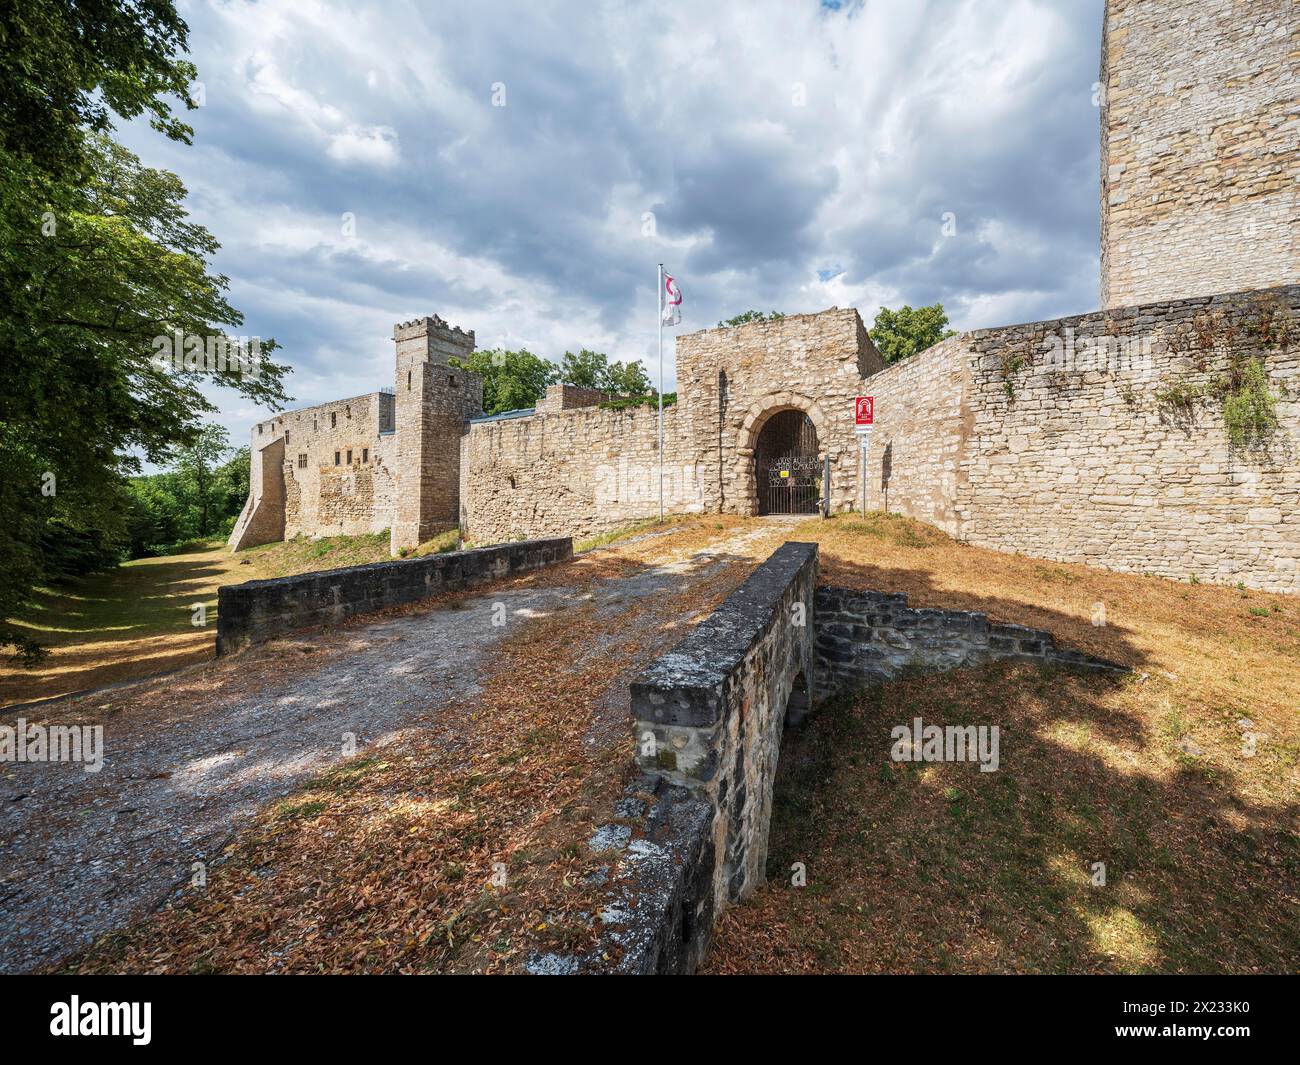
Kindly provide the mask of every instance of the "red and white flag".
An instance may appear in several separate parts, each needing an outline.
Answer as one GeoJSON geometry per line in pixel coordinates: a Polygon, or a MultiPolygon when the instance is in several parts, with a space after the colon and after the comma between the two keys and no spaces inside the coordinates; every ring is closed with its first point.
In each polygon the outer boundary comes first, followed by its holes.
{"type": "Polygon", "coordinates": [[[663,290],[660,295],[661,311],[661,321],[663,325],[675,325],[681,323],[681,313],[682,295],[678,284],[671,275],[664,275],[664,281],[663,290]]]}

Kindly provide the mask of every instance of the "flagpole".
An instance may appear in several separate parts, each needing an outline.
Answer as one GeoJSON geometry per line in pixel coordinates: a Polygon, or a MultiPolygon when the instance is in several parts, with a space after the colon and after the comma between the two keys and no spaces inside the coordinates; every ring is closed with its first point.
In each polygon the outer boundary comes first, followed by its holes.
{"type": "Polygon", "coordinates": [[[656,302],[658,322],[658,346],[659,368],[658,397],[658,448],[659,468],[658,472],[659,486],[659,520],[661,524],[664,520],[663,469],[664,435],[663,428],[663,311],[664,284],[663,263],[658,265],[658,281],[656,302]]]}

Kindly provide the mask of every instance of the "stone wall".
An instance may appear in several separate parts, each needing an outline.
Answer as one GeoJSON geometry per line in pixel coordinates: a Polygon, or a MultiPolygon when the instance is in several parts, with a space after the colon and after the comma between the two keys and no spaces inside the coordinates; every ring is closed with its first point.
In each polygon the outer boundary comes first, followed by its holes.
{"type": "MultiPolygon", "coordinates": [[[[753,512],[757,504],[753,450],[766,420],[783,409],[807,412],[817,430],[819,448],[831,458],[831,510],[851,509],[859,481],[852,411],[864,374],[876,373],[883,365],[855,309],[828,311],[693,333],[677,338],[678,402],[664,409],[665,507],[668,513],[753,512]]],[[[491,542],[523,536],[594,533],[658,515],[658,433],[656,409],[565,409],[557,391],[531,417],[474,422],[461,446],[461,522],[468,539],[491,542]]],[[[592,398],[574,395],[571,404],[592,398]]]]}
{"type": "Polygon", "coordinates": [[[287,631],[339,622],[348,617],[407,603],[522,573],[572,558],[572,540],[567,538],[522,542],[367,565],[222,586],[219,590],[216,654],[228,654],[287,631]]]}
{"type": "Polygon", "coordinates": [[[544,396],[536,403],[535,413],[548,414],[566,410],[597,406],[612,397],[598,389],[582,387],[561,383],[547,385],[544,396]]]}
{"type": "Polygon", "coordinates": [[[254,428],[254,440],[263,432],[281,437],[285,445],[283,478],[285,518],[283,537],[350,535],[380,532],[390,527],[392,516],[394,397],[390,393],[376,392],[285,413],[254,428]]]}
{"type": "Polygon", "coordinates": [[[778,549],[715,611],[631,684],[631,706],[638,763],[645,772],[686,788],[713,807],[711,912],[747,897],[764,879],[773,786],[788,704],[797,688],[807,697],[813,683],[813,610],[818,567],[817,545],[790,542],[778,549]]]}
{"type": "Polygon", "coordinates": [[[1294,0],[1200,0],[1174,3],[1149,0],[1108,0],[1103,40],[1101,121],[1102,307],[1113,307],[1300,282],[1300,19],[1294,0]]]}
{"type": "Polygon", "coordinates": [[[681,428],[689,435],[689,450],[701,459],[705,508],[709,510],[747,514],[755,511],[757,500],[753,465],[755,444],[766,421],[780,410],[797,409],[807,413],[816,427],[819,449],[831,458],[831,511],[851,509],[857,485],[857,449],[852,412],[855,398],[861,391],[863,378],[882,369],[883,363],[856,310],[835,308],[815,314],[794,315],[772,321],[706,330],[676,338],[678,397],[686,416],[681,428]]]}
{"type": "Polygon", "coordinates": [[[1300,286],[1260,293],[1240,293],[1163,303],[964,334],[873,377],[865,387],[875,395],[878,424],[869,452],[868,504],[924,519],[973,544],[1050,559],[1086,563],[1121,571],[1234,583],[1272,591],[1300,592],[1300,348],[1300,286]],[[1233,353],[1260,353],[1276,403],[1277,431],[1264,447],[1232,447],[1216,389],[1233,353]],[[1286,327],[1293,334],[1288,344],[1260,340],[1260,329],[1277,334],[1286,327]],[[1199,387],[1210,393],[1182,404],[1171,398],[1199,387]]]}
{"type": "Polygon", "coordinates": [[[908,671],[937,672],[1001,659],[1014,658],[1050,665],[1121,671],[1128,667],[1070,649],[1058,648],[1051,633],[1018,625],[992,623],[982,612],[909,608],[906,595],[821,586],[816,594],[816,700],[891,680],[908,671]]]}
{"type": "MultiPolygon", "coordinates": [[[[588,535],[659,515],[659,487],[657,410],[647,407],[615,410],[587,407],[522,418],[473,422],[461,443],[461,522],[465,537],[473,542],[497,542],[528,536],[573,534],[588,535]]],[[[698,513],[704,510],[703,466],[690,446],[690,434],[681,432],[683,414],[675,404],[664,410],[665,441],[664,494],[667,513],[698,513]]]]}
{"type": "Polygon", "coordinates": [[[609,862],[600,872],[609,888],[597,917],[602,935],[596,950],[586,957],[544,955],[531,957],[525,967],[534,974],[612,973],[630,975],[692,974],[703,960],[710,942],[715,917],[714,884],[716,848],[714,834],[715,811],[711,803],[687,788],[671,784],[661,776],[642,774],[627,787],[623,797],[615,803],[614,820],[600,827],[588,845],[609,862]]]}
{"type": "Polygon", "coordinates": [[[254,443],[250,450],[250,487],[249,496],[232,530],[228,543],[232,550],[278,541],[284,538],[285,522],[284,444],[282,437],[274,437],[261,444],[254,443]]]}
{"type": "MultiPolygon", "coordinates": [[[[874,396],[875,428],[870,435],[866,457],[868,472],[867,509],[899,510],[957,535],[961,465],[973,418],[970,397],[971,370],[967,340],[959,336],[941,342],[922,354],[891,365],[862,384],[863,391],[874,396]]],[[[859,497],[856,508],[863,508],[859,497]]]]}

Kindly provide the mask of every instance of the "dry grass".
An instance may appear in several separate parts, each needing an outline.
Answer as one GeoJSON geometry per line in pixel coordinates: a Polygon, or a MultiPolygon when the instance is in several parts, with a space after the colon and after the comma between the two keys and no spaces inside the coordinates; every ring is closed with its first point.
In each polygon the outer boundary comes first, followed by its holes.
{"type": "Polygon", "coordinates": [[[1007,664],[897,681],[822,709],[800,733],[789,734],[778,785],[767,889],[724,917],[710,965],[714,972],[988,972],[1293,972],[1300,963],[1300,720],[1300,599],[1119,574],[966,548],[915,522],[877,515],[808,524],[793,535],[821,542],[825,581],[909,593],[915,604],[980,609],[999,619],[1050,629],[1059,641],[1131,664],[1137,673],[1120,681],[1007,664]],[[891,763],[889,730],[918,716],[933,724],[989,724],[1002,729],[1001,769],[984,775],[974,765],[891,763]],[[793,862],[807,864],[808,887],[789,887],[793,862]],[[1243,733],[1258,735],[1254,757],[1244,756],[1243,733]],[[1091,884],[1095,862],[1105,863],[1106,886],[1091,884]],[[1090,623],[1097,602],[1106,603],[1106,626],[1090,623]]]}
{"type": "MultiPolygon", "coordinates": [[[[641,668],[681,637],[683,626],[716,606],[779,541],[779,531],[753,545],[752,556],[726,555],[670,593],[646,596],[601,619],[582,591],[609,576],[630,576],[658,564],[683,560],[743,523],[731,519],[679,525],[668,533],[588,555],[512,583],[573,587],[572,607],[525,622],[495,647],[493,669],[472,701],[446,706],[432,728],[407,730],[400,745],[356,758],[272,807],[240,831],[210,874],[209,885],[119,934],[106,938],[68,967],[88,972],[517,972],[534,952],[585,950],[595,940],[588,921],[601,889],[586,879],[598,863],[582,844],[607,817],[631,767],[626,685],[641,668]],[[504,884],[490,884],[496,869],[505,871],[504,884]]],[[[240,658],[240,682],[283,668],[274,647],[240,658]]]]}
{"type": "MultiPolygon", "coordinates": [[[[1117,574],[964,547],[917,523],[882,515],[806,523],[788,537],[821,542],[824,581],[910,593],[915,604],[985,610],[995,618],[1050,629],[1060,642],[1133,665],[1134,676],[1119,681],[1008,664],[900,681],[820,709],[786,744],[776,802],[768,888],[723,918],[710,966],[716,972],[821,971],[1292,971],[1297,967],[1300,779],[1300,599],[1117,574]],[[915,716],[933,723],[994,723],[1002,729],[1001,770],[981,775],[973,765],[905,766],[888,761],[888,729],[915,716]],[[1253,758],[1242,757],[1243,717],[1262,735],[1253,758]],[[795,860],[808,867],[807,888],[786,887],[795,860]],[[1090,885],[1093,862],[1106,862],[1107,887],[1090,885]],[[1097,602],[1106,603],[1107,626],[1090,623],[1097,602]]],[[[505,640],[478,696],[398,749],[356,759],[270,809],[238,832],[206,888],[98,945],[70,967],[82,971],[216,972],[515,972],[533,952],[586,950],[598,890],[586,881],[596,864],[582,842],[606,819],[631,763],[626,724],[627,682],[729,592],[786,531],[760,522],[709,516],[528,576],[524,583],[574,587],[573,608],[528,622],[505,640]],[[708,577],[630,606],[612,630],[580,597],[601,582],[712,548],[753,531],[749,545],[720,552],[708,577]],[[504,887],[488,885],[495,862],[507,871],[504,887]]],[[[313,668],[272,647],[186,679],[186,685],[270,685],[281,670],[313,668]]],[[[166,702],[166,688],[152,684],[147,699],[166,702]]]]}
{"type": "MultiPolygon", "coordinates": [[[[389,535],[381,534],[296,540],[252,548],[233,555],[218,541],[175,555],[141,559],[58,587],[38,589],[31,607],[15,623],[51,649],[46,659],[34,668],[23,668],[7,658],[0,658],[0,706],[57,696],[165,672],[210,659],[214,656],[218,589],[221,585],[389,560],[389,535]],[[198,628],[192,623],[194,604],[204,604],[207,624],[198,628]]],[[[418,555],[456,548],[455,529],[419,546],[418,555]]]]}

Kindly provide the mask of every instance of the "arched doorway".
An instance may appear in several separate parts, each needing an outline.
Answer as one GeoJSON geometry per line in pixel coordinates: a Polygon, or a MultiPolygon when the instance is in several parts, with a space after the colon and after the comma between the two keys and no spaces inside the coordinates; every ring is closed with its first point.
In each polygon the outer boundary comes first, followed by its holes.
{"type": "Polygon", "coordinates": [[[786,409],[773,414],[762,427],[754,448],[754,470],[759,514],[812,514],[818,512],[821,495],[822,471],[818,456],[817,429],[808,414],[800,410],[786,409]]]}

